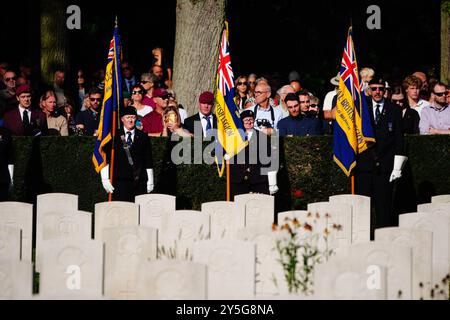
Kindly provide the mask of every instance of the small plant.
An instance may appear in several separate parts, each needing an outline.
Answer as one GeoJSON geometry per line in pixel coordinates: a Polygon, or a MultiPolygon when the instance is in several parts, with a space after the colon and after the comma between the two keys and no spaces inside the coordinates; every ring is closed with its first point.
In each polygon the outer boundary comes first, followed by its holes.
{"type": "Polygon", "coordinates": [[[328,239],[332,229],[339,230],[343,229],[340,225],[334,224],[328,228],[328,220],[332,217],[328,214],[325,215],[326,222],[324,230],[315,230],[317,220],[320,219],[320,214],[313,215],[309,212],[307,218],[313,218],[315,222],[311,223],[305,222],[303,223],[296,219],[286,218],[284,222],[281,226],[274,224],[272,230],[277,233],[276,248],[280,258],[279,261],[282,265],[289,292],[294,293],[302,292],[303,294],[308,295],[313,293],[313,282],[315,265],[327,260],[333,254],[333,250],[328,248],[328,239]],[[320,240],[325,241],[325,248],[321,249],[319,245],[320,240]]]}
{"type": "MultiPolygon", "coordinates": [[[[157,259],[164,260],[162,259],[175,260],[179,260],[192,261],[193,259],[192,253],[189,246],[184,247],[179,245],[183,236],[183,229],[179,229],[178,235],[176,239],[174,239],[173,244],[175,245],[167,247],[163,245],[157,247],[157,259]],[[182,250],[182,252],[179,251],[182,250]]],[[[194,242],[197,241],[207,240],[210,239],[210,233],[204,235],[204,229],[203,224],[199,230],[196,238],[193,239],[194,242]]]]}

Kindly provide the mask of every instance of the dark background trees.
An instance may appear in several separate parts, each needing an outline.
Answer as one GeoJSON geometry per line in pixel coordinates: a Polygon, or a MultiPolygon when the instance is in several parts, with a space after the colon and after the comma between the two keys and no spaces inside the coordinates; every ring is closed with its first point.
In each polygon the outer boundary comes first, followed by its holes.
{"type": "MultiPolygon", "coordinates": [[[[418,2],[378,0],[351,0],[341,1],[319,0],[310,1],[282,0],[229,0],[226,15],[230,23],[230,36],[232,64],[236,74],[254,72],[258,74],[269,74],[278,82],[284,82],[290,70],[299,70],[304,85],[319,94],[329,90],[328,81],[337,72],[348,27],[352,20],[359,67],[372,66],[380,74],[395,78],[417,70],[423,70],[439,77],[440,73],[441,28],[441,0],[423,0],[418,2]],[[367,30],[367,7],[374,4],[381,7],[381,30],[367,30]]],[[[114,15],[118,15],[124,49],[124,58],[132,62],[139,71],[146,71],[151,66],[151,49],[158,45],[165,48],[171,64],[175,45],[176,0],[123,2],[73,0],[69,3],[81,6],[81,30],[67,30],[68,60],[66,68],[72,72],[81,67],[89,73],[104,66],[114,23],[114,15]]],[[[2,18],[0,22],[0,59],[17,64],[24,59],[29,59],[38,69],[40,62],[40,1],[25,0],[20,2],[9,1],[2,4],[2,18]]]]}

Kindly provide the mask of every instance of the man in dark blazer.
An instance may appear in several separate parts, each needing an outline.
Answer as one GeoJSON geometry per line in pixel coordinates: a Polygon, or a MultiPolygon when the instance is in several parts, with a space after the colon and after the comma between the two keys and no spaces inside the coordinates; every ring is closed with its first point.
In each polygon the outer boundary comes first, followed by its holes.
{"type": "Polygon", "coordinates": [[[13,174],[14,170],[13,157],[13,152],[11,135],[8,129],[0,126],[0,201],[7,201],[9,189],[13,187],[13,174]]]}
{"type": "Polygon", "coordinates": [[[246,131],[246,138],[249,142],[247,146],[237,155],[230,159],[230,189],[231,199],[240,194],[255,193],[270,194],[274,194],[278,191],[277,182],[277,171],[268,171],[272,163],[266,161],[262,161],[262,157],[272,160],[271,137],[262,132],[254,129],[255,113],[251,110],[246,110],[241,113],[241,117],[246,131]],[[265,147],[265,151],[260,149],[265,147]],[[264,169],[269,172],[264,173],[264,169]]]}
{"type": "Polygon", "coordinates": [[[402,123],[402,117],[400,109],[394,104],[388,101],[384,100],[383,96],[385,88],[385,81],[382,79],[372,79],[369,84],[370,90],[370,94],[368,103],[371,119],[375,134],[376,143],[367,150],[358,156],[355,171],[355,188],[357,194],[363,195],[371,197],[371,202],[375,210],[376,217],[375,219],[376,223],[375,228],[379,228],[393,226],[395,219],[392,208],[393,198],[393,181],[401,177],[403,167],[408,158],[405,156],[404,137],[402,123]]]}
{"type": "Polygon", "coordinates": [[[16,97],[19,103],[17,107],[11,110],[4,115],[4,127],[8,129],[13,136],[32,136],[45,135],[48,131],[46,117],[42,111],[37,109],[33,110],[31,109],[32,95],[30,87],[27,85],[21,85],[16,90],[16,97]]]}
{"type": "MultiPolygon", "coordinates": [[[[114,142],[115,152],[114,159],[113,181],[111,185],[109,174],[109,164],[101,170],[102,183],[106,192],[113,193],[113,201],[122,201],[135,202],[135,196],[152,192],[154,187],[153,166],[150,137],[135,127],[135,123],[137,116],[135,108],[128,107],[121,110],[121,117],[122,127],[118,130],[114,142]]],[[[111,143],[105,149],[109,159],[111,143]]]]}
{"type": "Polygon", "coordinates": [[[183,128],[196,136],[202,133],[204,138],[205,138],[213,134],[213,130],[217,130],[217,120],[216,116],[212,113],[212,109],[214,105],[215,98],[212,92],[206,91],[201,94],[199,98],[199,112],[192,116],[184,120],[183,128]]]}

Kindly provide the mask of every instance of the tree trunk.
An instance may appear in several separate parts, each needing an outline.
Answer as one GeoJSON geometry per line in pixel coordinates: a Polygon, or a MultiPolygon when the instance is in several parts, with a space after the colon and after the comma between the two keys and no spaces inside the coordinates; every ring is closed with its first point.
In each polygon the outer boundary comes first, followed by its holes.
{"type": "Polygon", "coordinates": [[[41,79],[45,85],[50,85],[53,81],[53,75],[55,71],[59,69],[63,71],[66,69],[67,58],[66,33],[67,28],[66,23],[67,18],[65,1],[41,0],[41,17],[40,21],[41,35],[41,57],[40,61],[41,71],[41,79]]]}
{"type": "Polygon", "coordinates": [[[448,83],[450,79],[450,0],[442,0],[441,3],[441,75],[441,79],[444,83],[448,83]]]}
{"type": "Polygon", "coordinates": [[[191,115],[197,112],[198,98],[201,93],[208,90],[213,92],[215,88],[216,74],[221,33],[224,27],[225,7],[225,0],[177,0],[176,13],[176,32],[174,61],[173,88],[177,95],[178,102],[183,105],[188,114],[191,115]]]}

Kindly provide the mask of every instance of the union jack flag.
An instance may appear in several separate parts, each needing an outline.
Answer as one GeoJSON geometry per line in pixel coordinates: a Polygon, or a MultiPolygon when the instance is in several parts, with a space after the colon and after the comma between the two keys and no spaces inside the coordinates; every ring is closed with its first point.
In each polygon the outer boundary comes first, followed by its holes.
{"type": "Polygon", "coordinates": [[[228,25],[226,24],[221,39],[219,51],[219,60],[216,83],[217,83],[216,102],[217,130],[218,142],[216,146],[216,159],[218,167],[219,176],[222,176],[224,169],[223,163],[224,163],[223,153],[226,152],[229,157],[232,157],[241,151],[248,144],[245,140],[244,128],[236,105],[234,101],[235,92],[233,71],[231,67],[231,62],[228,39],[228,25]]]}
{"type": "Polygon", "coordinates": [[[350,27],[340,67],[340,73],[339,88],[337,96],[336,117],[333,134],[334,140],[334,160],[345,173],[349,176],[356,165],[356,155],[363,153],[375,140],[374,132],[370,120],[370,116],[367,101],[362,90],[362,85],[360,81],[352,36],[352,29],[350,27]]]}
{"type": "Polygon", "coordinates": [[[219,52],[219,59],[218,74],[219,78],[218,83],[218,88],[221,92],[224,97],[234,88],[234,76],[233,71],[231,65],[231,59],[229,49],[229,44],[227,38],[227,32],[225,29],[222,34],[221,45],[219,52]]]}

